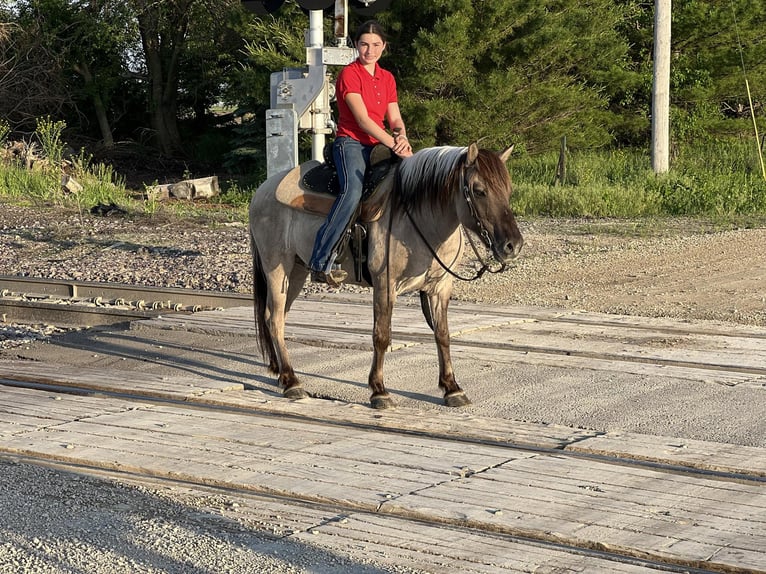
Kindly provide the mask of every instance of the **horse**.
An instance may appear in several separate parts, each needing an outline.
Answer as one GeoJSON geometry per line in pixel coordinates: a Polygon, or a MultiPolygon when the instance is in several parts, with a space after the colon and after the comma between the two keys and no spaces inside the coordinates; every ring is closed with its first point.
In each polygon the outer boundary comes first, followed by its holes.
{"type": "MultiPolygon", "coordinates": [[[[367,281],[356,273],[351,258],[344,258],[342,265],[351,282],[373,287],[373,357],[368,379],[371,407],[375,409],[393,408],[395,404],[384,385],[383,368],[385,353],[391,342],[391,320],[395,299],[401,294],[419,291],[423,313],[434,334],[439,360],[439,387],[443,392],[443,402],[450,407],[466,406],[471,403],[456,381],[451,358],[447,312],[457,266],[464,253],[466,236],[479,257],[470,234],[477,235],[494,259],[492,269],[481,259],[483,266],[477,276],[485,270],[500,272],[519,254],[524,242],[510,206],[512,183],[506,164],[514,146],[500,153],[471,144],[467,147],[443,146],[424,148],[399,162],[380,186],[388,189],[365,221],[367,281]]],[[[253,262],[253,304],[258,345],[270,371],[276,375],[285,398],[298,399],[308,396],[293,369],[284,338],[286,314],[301,291],[309,273],[308,265],[317,231],[324,221],[326,209],[318,210],[309,207],[297,177],[311,166],[303,165],[270,176],[256,190],[249,206],[249,239],[253,262]],[[286,189],[298,200],[289,205],[276,197],[286,189]]],[[[328,195],[327,208],[334,198],[328,195]]]]}

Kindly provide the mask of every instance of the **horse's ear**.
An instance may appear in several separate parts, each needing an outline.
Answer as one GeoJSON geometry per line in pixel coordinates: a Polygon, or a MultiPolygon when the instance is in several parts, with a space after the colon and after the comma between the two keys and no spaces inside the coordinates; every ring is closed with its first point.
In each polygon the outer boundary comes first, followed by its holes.
{"type": "Polygon", "coordinates": [[[469,166],[473,164],[476,160],[478,156],[479,152],[479,148],[477,143],[470,143],[467,154],[467,160],[466,164],[469,166]]]}
{"type": "Polygon", "coordinates": [[[511,146],[501,153],[500,158],[504,164],[505,163],[509,160],[509,159],[514,149],[515,145],[511,145],[511,146]]]}

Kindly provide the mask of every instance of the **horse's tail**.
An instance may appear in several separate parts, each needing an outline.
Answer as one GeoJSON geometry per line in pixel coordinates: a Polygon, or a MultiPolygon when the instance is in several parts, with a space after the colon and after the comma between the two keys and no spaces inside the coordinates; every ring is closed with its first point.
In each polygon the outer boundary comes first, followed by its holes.
{"type": "Polygon", "coordinates": [[[250,236],[250,244],[253,263],[253,295],[255,330],[259,348],[263,357],[271,360],[273,357],[273,344],[270,332],[266,323],[266,308],[268,296],[268,287],[260,256],[253,236],[251,231],[250,236]]]}

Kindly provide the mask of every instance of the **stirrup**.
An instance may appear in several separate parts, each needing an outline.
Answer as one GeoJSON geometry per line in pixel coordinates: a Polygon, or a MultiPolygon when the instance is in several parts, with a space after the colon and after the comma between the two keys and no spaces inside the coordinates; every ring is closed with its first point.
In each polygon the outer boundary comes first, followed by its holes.
{"type": "Polygon", "coordinates": [[[328,272],[311,270],[311,281],[315,283],[321,283],[326,284],[332,287],[340,287],[346,279],[348,275],[347,272],[341,269],[333,269],[328,272]]]}

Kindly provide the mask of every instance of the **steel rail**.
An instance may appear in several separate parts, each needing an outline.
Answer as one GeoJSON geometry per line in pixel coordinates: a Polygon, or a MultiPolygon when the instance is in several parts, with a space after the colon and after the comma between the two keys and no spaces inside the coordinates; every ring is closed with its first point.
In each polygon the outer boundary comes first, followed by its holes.
{"type": "Polygon", "coordinates": [[[41,322],[67,326],[101,326],[154,317],[161,314],[191,312],[251,305],[251,296],[246,294],[204,291],[178,288],[149,287],[115,283],[83,282],[68,280],[53,280],[13,276],[0,276],[0,317],[4,322],[33,323],[41,322]]]}
{"type": "Polygon", "coordinates": [[[13,292],[32,293],[69,298],[110,299],[119,299],[145,301],[173,301],[188,306],[225,308],[248,305],[252,299],[252,295],[239,293],[206,291],[189,289],[131,285],[121,283],[83,282],[71,280],[58,280],[0,275],[0,291],[5,290],[13,292]]]}

